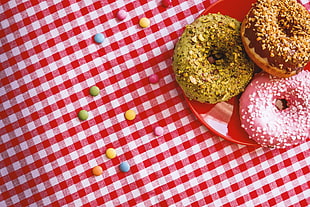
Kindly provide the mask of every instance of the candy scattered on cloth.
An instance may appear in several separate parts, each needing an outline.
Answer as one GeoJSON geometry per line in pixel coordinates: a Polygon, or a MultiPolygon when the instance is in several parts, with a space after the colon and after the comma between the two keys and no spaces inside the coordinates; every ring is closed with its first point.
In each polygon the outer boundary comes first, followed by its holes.
{"type": "Polygon", "coordinates": [[[149,82],[153,84],[157,83],[159,80],[159,76],[157,74],[153,74],[149,76],[149,82]]]}
{"type": "Polygon", "coordinates": [[[95,166],[92,170],[93,175],[98,176],[102,174],[103,172],[103,170],[101,166],[95,166]]]}
{"type": "Polygon", "coordinates": [[[99,87],[95,86],[92,86],[89,90],[90,95],[95,96],[99,95],[100,91],[99,87]]]}
{"type": "Polygon", "coordinates": [[[128,172],[130,170],[130,166],[127,161],[123,161],[125,162],[122,162],[119,166],[121,172],[128,172]]]}
{"type": "Polygon", "coordinates": [[[166,8],[171,6],[171,1],[169,0],[162,0],[161,4],[162,2],[162,6],[166,7],[166,8]]]}
{"type": "Polygon", "coordinates": [[[148,18],[144,17],[139,20],[139,24],[142,28],[146,28],[150,26],[150,20],[148,18]]]}
{"type": "Polygon", "coordinates": [[[116,157],[116,150],[113,148],[108,148],[106,151],[106,157],[110,159],[112,159],[116,157]]]}
{"type": "Polygon", "coordinates": [[[121,10],[118,11],[116,15],[116,18],[121,21],[125,19],[127,16],[127,12],[126,11],[121,9],[121,10]]]}
{"type": "Polygon", "coordinates": [[[80,120],[87,120],[89,116],[87,111],[85,110],[81,110],[80,112],[79,110],[78,117],[80,120]]]}
{"type": "Polygon", "coordinates": [[[154,134],[157,136],[162,136],[164,133],[164,131],[162,127],[160,126],[156,126],[154,129],[154,134]]]}
{"type": "Polygon", "coordinates": [[[104,42],[105,37],[104,36],[102,33],[99,33],[94,36],[94,41],[99,44],[104,42]]]}
{"type": "Polygon", "coordinates": [[[131,110],[127,110],[125,113],[125,118],[128,120],[134,120],[136,117],[136,112],[134,110],[130,109],[131,110]]]}

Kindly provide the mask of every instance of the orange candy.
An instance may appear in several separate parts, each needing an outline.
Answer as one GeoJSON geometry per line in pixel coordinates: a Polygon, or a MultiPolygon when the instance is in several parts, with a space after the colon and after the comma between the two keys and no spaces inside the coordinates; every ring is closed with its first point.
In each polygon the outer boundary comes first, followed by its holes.
{"type": "Polygon", "coordinates": [[[103,172],[103,170],[101,166],[95,166],[92,170],[93,175],[98,176],[102,174],[103,172]]]}

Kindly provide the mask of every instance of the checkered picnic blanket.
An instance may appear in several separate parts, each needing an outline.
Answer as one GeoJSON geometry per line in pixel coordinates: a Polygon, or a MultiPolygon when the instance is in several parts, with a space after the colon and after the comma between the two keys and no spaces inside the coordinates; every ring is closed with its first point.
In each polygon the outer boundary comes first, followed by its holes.
{"type": "MultiPolygon", "coordinates": [[[[32,0],[1,0],[0,11],[0,189],[0,206],[310,206],[310,142],[286,149],[269,149],[235,144],[213,135],[206,127],[202,125],[190,110],[174,78],[171,67],[173,49],[186,24],[193,22],[214,1],[192,0],[173,0],[170,8],[162,7],[160,0],[50,0],[46,1],[32,0]],[[124,112],[130,108],[137,112],[136,120],[129,121],[124,118],[124,112]],[[82,109],[89,111],[89,119],[83,122],[77,118],[77,112],[82,109]],[[92,98],[87,91],[95,84],[101,89],[100,95],[92,98]],[[106,38],[103,44],[95,44],[92,37],[97,33],[103,33],[106,38]],[[141,17],[149,18],[152,26],[140,29],[138,22],[141,17]],[[122,21],[116,20],[115,15],[120,8],[128,12],[127,18],[122,21]],[[117,157],[113,159],[106,159],[105,150],[111,147],[116,149],[117,157]],[[132,168],[126,173],[120,172],[118,165],[126,160],[132,168]],[[90,169],[98,165],[103,167],[103,175],[93,176],[90,169]],[[155,136],[152,129],[156,126],[164,127],[164,136],[155,136]],[[160,79],[157,84],[150,84],[147,77],[156,73],[160,79]]],[[[309,9],[309,0],[301,0],[303,4],[309,9]]]]}

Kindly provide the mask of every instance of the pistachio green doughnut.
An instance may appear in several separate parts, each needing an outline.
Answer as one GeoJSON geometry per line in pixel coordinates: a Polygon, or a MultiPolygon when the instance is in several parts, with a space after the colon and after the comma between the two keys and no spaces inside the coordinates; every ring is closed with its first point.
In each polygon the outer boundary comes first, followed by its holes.
{"type": "Polygon", "coordinates": [[[252,78],[254,71],[254,65],[251,60],[247,57],[242,45],[240,33],[240,22],[230,17],[219,14],[208,14],[200,17],[191,24],[186,26],[185,30],[176,45],[173,58],[173,69],[175,74],[176,80],[188,98],[204,103],[214,103],[226,101],[242,92],[252,78]]]}

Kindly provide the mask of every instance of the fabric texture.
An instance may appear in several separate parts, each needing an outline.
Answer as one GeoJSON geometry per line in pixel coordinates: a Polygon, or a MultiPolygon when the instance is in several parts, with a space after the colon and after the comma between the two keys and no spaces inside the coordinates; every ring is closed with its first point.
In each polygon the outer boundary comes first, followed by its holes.
{"type": "MultiPolygon", "coordinates": [[[[113,0],[51,0],[47,1],[29,0],[10,0],[0,4],[0,191],[0,206],[310,206],[310,142],[285,149],[271,149],[245,146],[232,143],[214,135],[202,125],[190,110],[176,82],[171,68],[173,49],[186,24],[190,24],[214,1],[190,0],[172,0],[172,7],[164,8],[159,0],[113,0]],[[125,20],[119,21],[114,17],[119,9],[124,9],[129,13],[125,20]],[[131,108],[138,114],[134,120],[125,120],[124,113],[131,108]],[[109,159],[104,155],[107,148],[116,148],[117,158],[109,159]],[[82,109],[89,111],[89,118],[84,121],[78,120],[77,113],[82,109]],[[143,17],[149,18],[151,23],[149,28],[141,28],[138,20],[143,17]],[[119,164],[127,160],[131,170],[125,174],[119,170],[119,164]],[[90,170],[98,164],[103,168],[103,175],[93,176],[90,170]],[[104,34],[106,40],[101,44],[94,43],[93,36],[98,33],[104,34]],[[93,84],[100,88],[100,95],[92,97],[88,90],[93,84]],[[164,136],[154,136],[153,128],[160,125],[164,130],[164,136]],[[147,77],[153,74],[159,75],[159,82],[151,85],[147,77]]],[[[301,0],[302,4],[309,9],[309,0],[301,0]]]]}

